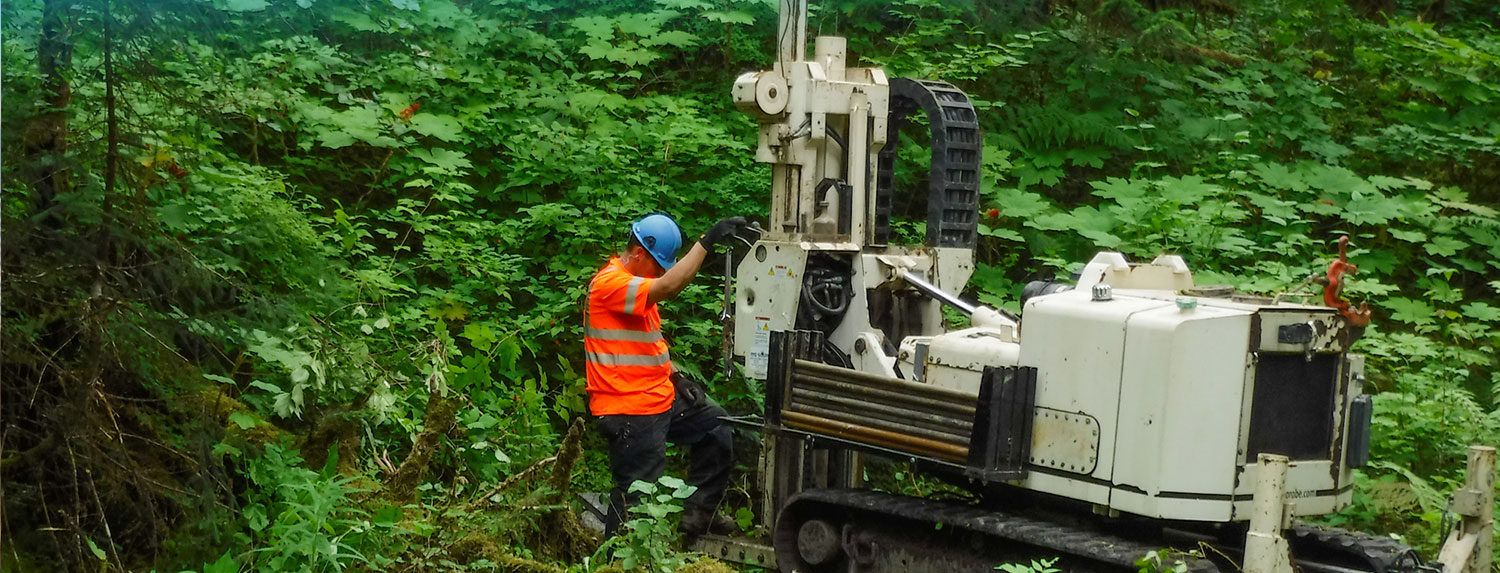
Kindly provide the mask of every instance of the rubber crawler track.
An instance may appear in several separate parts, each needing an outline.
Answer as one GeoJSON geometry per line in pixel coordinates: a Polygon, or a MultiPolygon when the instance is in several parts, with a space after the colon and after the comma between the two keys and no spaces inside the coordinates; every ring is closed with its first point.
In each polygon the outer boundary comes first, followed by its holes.
{"type": "Polygon", "coordinates": [[[1367,569],[1375,573],[1416,572],[1429,570],[1423,563],[1420,557],[1412,548],[1393,539],[1337,528],[1316,526],[1303,523],[1296,523],[1283,534],[1288,540],[1294,556],[1328,560],[1332,557],[1340,557],[1352,566],[1367,569]]]}
{"type": "MultiPolygon", "coordinates": [[[[957,528],[1036,548],[1036,555],[1072,556],[1097,564],[1089,569],[1136,571],[1135,561],[1160,547],[1118,537],[1099,531],[1087,530],[1030,517],[990,511],[971,505],[922,499],[863,490],[815,489],[793,496],[782,512],[774,537],[777,558],[784,570],[817,570],[803,563],[797,548],[797,531],[803,521],[814,518],[829,519],[858,526],[862,523],[891,523],[893,518],[916,524],[925,524],[924,530],[931,530],[940,524],[942,528],[957,528]]],[[[1203,573],[1220,571],[1217,565],[1206,559],[1188,558],[1188,572],[1203,573]]]]}
{"type": "MultiPolygon", "coordinates": [[[[939,528],[954,528],[1034,549],[1034,556],[1068,556],[1076,567],[1080,559],[1093,565],[1082,569],[1136,571],[1135,561],[1163,546],[1119,537],[1106,532],[1027,516],[999,512],[963,503],[939,501],[864,490],[814,489],[793,496],[783,511],[773,538],[779,564],[804,571],[818,571],[802,561],[797,546],[797,533],[801,523],[813,518],[874,529],[899,530],[904,526],[913,539],[939,528]]],[[[1375,573],[1422,573],[1432,571],[1413,549],[1393,539],[1335,528],[1296,523],[1284,533],[1292,549],[1293,561],[1306,560],[1375,573]]],[[[1187,558],[1187,570],[1196,573],[1228,571],[1209,559],[1187,558]]],[[[1238,554],[1241,548],[1225,548],[1229,553],[1238,554]]]]}

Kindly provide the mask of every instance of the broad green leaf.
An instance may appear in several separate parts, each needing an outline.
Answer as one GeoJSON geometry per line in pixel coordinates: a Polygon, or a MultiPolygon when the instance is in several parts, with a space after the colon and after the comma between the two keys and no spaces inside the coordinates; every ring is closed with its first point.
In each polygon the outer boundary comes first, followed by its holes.
{"type": "Polygon", "coordinates": [[[1495,217],[1500,216],[1500,212],[1488,206],[1471,203],[1467,192],[1455,187],[1444,187],[1432,192],[1438,203],[1446,207],[1466,211],[1482,217],[1495,217]]]}
{"type": "Polygon", "coordinates": [[[1414,186],[1410,180],[1378,175],[1367,177],[1368,181],[1376,187],[1382,190],[1387,190],[1405,188],[1414,186]]]}
{"type": "Polygon", "coordinates": [[[1408,176],[1403,179],[1408,182],[1411,187],[1420,190],[1429,190],[1434,186],[1429,181],[1408,176]]]}
{"type": "Polygon", "coordinates": [[[403,512],[399,506],[386,506],[374,512],[371,517],[372,523],[379,527],[392,527],[401,521],[403,512]]]}
{"type": "Polygon", "coordinates": [[[681,13],[668,10],[663,10],[655,12],[642,14],[628,14],[615,17],[615,23],[619,30],[623,33],[640,37],[648,37],[657,34],[664,22],[677,16],[681,13]]]}
{"type": "Polygon", "coordinates": [[[1088,229],[1079,229],[1077,232],[1081,235],[1091,240],[1096,246],[1111,249],[1119,248],[1123,243],[1121,238],[1110,233],[1103,231],[1088,229]]]}
{"type": "Polygon", "coordinates": [[[1445,236],[1438,236],[1432,238],[1425,246],[1426,252],[1433,255],[1443,257],[1451,256],[1463,249],[1467,248],[1469,244],[1460,240],[1445,236]]]}
{"type": "Polygon", "coordinates": [[[1022,225],[1045,231],[1065,231],[1070,230],[1074,219],[1071,215],[1064,213],[1046,213],[1024,220],[1022,225]]]}
{"type": "Polygon", "coordinates": [[[464,329],[461,336],[470,340],[474,347],[479,348],[489,348],[498,339],[489,325],[481,323],[469,323],[464,329]]]}
{"type": "Polygon", "coordinates": [[[989,194],[1000,217],[1026,219],[1045,213],[1054,209],[1050,201],[1039,194],[1008,187],[995,189],[989,194]]]}
{"type": "Polygon", "coordinates": [[[1397,217],[1401,214],[1401,203],[1383,195],[1372,187],[1365,190],[1354,190],[1346,206],[1342,217],[1347,221],[1356,225],[1382,225],[1397,217]]]}
{"type": "Polygon", "coordinates": [[[706,11],[700,14],[701,17],[709,21],[733,24],[754,24],[754,18],[751,14],[741,11],[736,10],[734,11],[706,11]]]}
{"type": "Polygon", "coordinates": [[[174,203],[159,208],[157,212],[159,220],[168,228],[174,231],[184,232],[202,224],[202,220],[195,214],[192,206],[186,204],[174,203]]]}
{"type": "Polygon", "coordinates": [[[432,170],[436,174],[457,175],[471,167],[472,163],[467,159],[463,153],[443,148],[435,148],[433,149],[418,149],[411,152],[412,157],[429,164],[432,170]]]}
{"type": "Polygon", "coordinates": [[[1467,317],[1473,319],[1488,322],[1500,322],[1500,307],[1495,307],[1483,302],[1476,302],[1462,306],[1462,314],[1467,317]]]}
{"type": "Polygon", "coordinates": [[[475,421],[467,423],[467,427],[471,429],[487,429],[495,427],[499,423],[499,419],[487,413],[483,413],[475,421]]]}
{"type": "Polygon", "coordinates": [[[1203,178],[1195,175],[1181,178],[1169,177],[1162,178],[1158,183],[1161,198],[1170,201],[1183,205],[1194,205],[1221,190],[1218,186],[1204,182],[1203,178]]]}
{"type": "Polygon", "coordinates": [[[227,551],[212,563],[204,565],[202,573],[238,573],[240,566],[234,559],[231,551],[227,551]]]}
{"type": "Polygon", "coordinates": [[[1102,181],[1094,181],[1089,183],[1094,189],[1093,195],[1100,197],[1121,201],[1146,197],[1151,191],[1149,182],[1138,180],[1132,180],[1112,177],[1102,181]]]}
{"type": "Polygon", "coordinates": [[[248,430],[257,426],[257,421],[255,417],[245,412],[236,411],[231,413],[228,417],[229,421],[234,424],[242,430],[248,430]]]}
{"type": "Polygon", "coordinates": [[[294,410],[295,410],[291,394],[282,393],[277,395],[273,398],[272,409],[278,416],[283,418],[292,417],[294,410]]]}
{"type": "Polygon", "coordinates": [[[425,113],[416,113],[410,120],[412,128],[419,133],[452,143],[462,140],[463,129],[459,121],[451,116],[425,113]]]}
{"type": "Polygon", "coordinates": [[[1336,162],[1340,159],[1353,153],[1349,148],[1334,142],[1330,139],[1302,143],[1302,149],[1307,152],[1318,156],[1328,161],[1336,162]]]}
{"type": "Polygon", "coordinates": [[[642,480],[637,480],[630,485],[627,491],[629,493],[636,493],[653,494],[656,490],[656,484],[642,480]]]}
{"type": "Polygon", "coordinates": [[[1024,237],[1017,232],[1013,230],[1005,228],[993,228],[981,222],[978,226],[978,230],[981,235],[990,236],[1005,240],[1020,242],[1024,242],[1024,237]]]}
{"type": "Polygon", "coordinates": [[[603,41],[611,39],[615,36],[614,23],[612,19],[601,16],[585,16],[570,20],[568,24],[592,39],[598,41],[603,41]]]}
{"type": "Polygon", "coordinates": [[[314,132],[325,147],[340,148],[359,142],[375,145],[385,143],[381,140],[383,132],[382,117],[378,107],[357,106],[338,112],[327,118],[327,123],[316,128],[314,132]]]}
{"type": "Polygon", "coordinates": [[[1243,195],[1248,198],[1253,205],[1261,210],[1261,216],[1280,225],[1284,225],[1299,219],[1299,214],[1295,207],[1297,203],[1290,201],[1285,201],[1272,196],[1258,193],[1248,192],[1243,195]]]}
{"type": "Polygon", "coordinates": [[[1305,179],[1308,184],[1314,188],[1320,189],[1338,194],[1347,194],[1357,189],[1374,187],[1350,170],[1342,167],[1322,165],[1312,167],[1305,179]]]}
{"type": "Polygon", "coordinates": [[[1308,189],[1308,185],[1301,175],[1281,164],[1275,163],[1257,165],[1253,170],[1255,174],[1261,178],[1263,182],[1272,187],[1280,189],[1296,191],[1304,191],[1308,189]]]}
{"type": "Polygon", "coordinates": [[[522,349],[518,341],[512,336],[501,342],[497,348],[495,357],[498,367],[505,371],[514,371],[522,352],[522,349]]]}
{"type": "Polygon", "coordinates": [[[1379,305],[1392,312],[1390,318],[1398,321],[1416,325],[1425,325],[1434,323],[1435,308],[1425,301],[1420,301],[1402,297],[1393,297],[1386,300],[1379,305]]]}
{"type": "Polygon", "coordinates": [[[698,37],[686,31],[668,31],[657,34],[650,38],[648,45],[668,45],[680,48],[688,48],[698,44],[698,37]]]}
{"type": "Polygon", "coordinates": [[[1417,230],[1408,230],[1391,228],[1387,231],[1395,238],[1404,241],[1414,243],[1424,243],[1428,238],[1427,234],[1417,230]]]}
{"type": "Polygon", "coordinates": [[[754,512],[747,507],[743,507],[736,508],[735,517],[735,521],[742,531],[750,531],[754,523],[754,512]]]}

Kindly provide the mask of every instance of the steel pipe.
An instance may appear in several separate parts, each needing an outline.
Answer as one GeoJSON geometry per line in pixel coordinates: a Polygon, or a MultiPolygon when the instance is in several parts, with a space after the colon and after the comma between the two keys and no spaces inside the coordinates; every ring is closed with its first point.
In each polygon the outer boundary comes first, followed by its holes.
{"type": "Polygon", "coordinates": [[[977,397],[972,401],[961,403],[910,395],[901,392],[841,382],[824,377],[804,374],[793,375],[793,383],[800,383],[852,397],[864,397],[879,403],[891,404],[939,414],[949,414],[971,418],[977,407],[977,397]]]}
{"type": "Polygon", "coordinates": [[[966,437],[970,435],[973,427],[972,416],[960,419],[905,408],[900,406],[864,401],[854,398],[836,395],[805,388],[792,388],[793,404],[799,401],[823,403],[832,408],[847,411],[853,415],[878,417],[894,423],[909,424],[934,430],[958,434],[966,437]]]}
{"type": "Polygon", "coordinates": [[[921,438],[957,446],[967,446],[969,442],[968,437],[889,421],[877,418],[854,415],[841,410],[826,408],[800,402],[789,407],[789,411],[812,415],[832,421],[853,424],[903,435],[921,438]]]}
{"type": "Polygon", "coordinates": [[[936,398],[943,398],[971,403],[977,403],[978,398],[977,394],[929,385],[910,382],[895,378],[891,378],[799,359],[794,361],[792,374],[805,373],[817,375],[836,380],[844,380],[884,386],[936,398]]]}
{"type": "Polygon", "coordinates": [[[804,413],[787,411],[783,413],[783,422],[791,427],[813,432],[819,432],[835,437],[867,442],[871,444],[909,453],[935,457],[961,463],[966,462],[968,455],[967,447],[921,438],[910,436],[851,423],[825,419],[804,413]]]}

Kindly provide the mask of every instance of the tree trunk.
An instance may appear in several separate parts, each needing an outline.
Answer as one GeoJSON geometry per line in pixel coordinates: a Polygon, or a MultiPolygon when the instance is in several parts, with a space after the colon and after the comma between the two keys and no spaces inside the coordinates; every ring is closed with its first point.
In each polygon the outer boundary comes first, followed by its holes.
{"type": "MultiPolygon", "coordinates": [[[[71,87],[68,80],[71,70],[73,48],[68,19],[73,6],[73,0],[44,0],[38,49],[38,67],[40,78],[43,110],[26,127],[25,148],[30,160],[29,174],[34,192],[32,199],[38,213],[53,207],[57,195],[68,190],[67,163],[67,111],[71,98],[71,87]]],[[[61,218],[54,215],[47,218],[48,226],[55,228],[61,224],[61,218]]]]}

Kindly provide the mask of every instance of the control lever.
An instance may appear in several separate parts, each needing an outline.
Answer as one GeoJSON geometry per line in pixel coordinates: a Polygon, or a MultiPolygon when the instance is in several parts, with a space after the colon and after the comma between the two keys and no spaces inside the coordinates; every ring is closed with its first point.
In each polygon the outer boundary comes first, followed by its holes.
{"type": "MultiPolygon", "coordinates": [[[[724,254],[723,295],[723,305],[719,319],[723,329],[721,341],[722,366],[727,381],[734,374],[733,359],[733,345],[734,323],[732,284],[733,270],[733,248],[729,248],[724,254]]],[[[742,229],[751,231],[760,236],[764,233],[756,221],[752,221],[742,229]]],[[[735,233],[729,235],[749,247],[753,247],[753,243],[745,238],[735,233]]]]}

